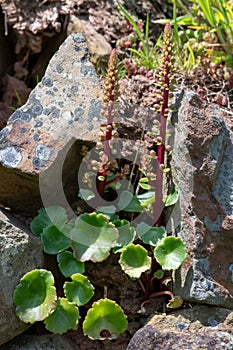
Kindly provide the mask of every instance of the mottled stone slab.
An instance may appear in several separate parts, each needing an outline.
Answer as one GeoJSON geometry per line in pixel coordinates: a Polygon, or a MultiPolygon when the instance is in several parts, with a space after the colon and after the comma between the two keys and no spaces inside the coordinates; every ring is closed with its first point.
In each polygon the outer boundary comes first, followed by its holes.
{"type": "Polygon", "coordinates": [[[216,105],[208,105],[200,100],[194,92],[187,92],[181,98],[178,113],[174,118],[175,132],[172,167],[174,181],[180,193],[180,218],[177,211],[173,221],[177,221],[176,225],[178,234],[185,241],[188,251],[188,257],[181,270],[176,273],[174,287],[175,293],[180,295],[187,300],[222,306],[233,309],[233,183],[233,119],[231,114],[227,114],[216,105]]]}
{"type": "Polygon", "coordinates": [[[89,20],[85,19],[79,18],[73,15],[71,15],[70,21],[68,27],[68,32],[73,33],[82,33],[85,37],[87,41],[88,45],[88,50],[89,48],[91,62],[100,64],[107,63],[112,49],[111,46],[102,34],[98,33],[90,22],[89,20]]]}
{"type": "MultiPolygon", "coordinates": [[[[72,34],[66,40],[51,60],[44,76],[41,81],[31,93],[27,103],[12,114],[6,126],[0,133],[0,176],[1,180],[0,195],[0,203],[24,214],[31,214],[41,206],[38,182],[38,176],[52,165],[58,158],[59,153],[73,140],[96,142],[97,138],[102,102],[102,89],[100,80],[96,73],[94,66],[90,63],[88,50],[85,38],[80,34],[72,34]]],[[[77,163],[73,154],[71,172],[80,160],[77,155],[77,163]]],[[[80,153],[80,148],[74,151],[80,153]]],[[[65,183],[69,182],[64,179],[65,183]]]]}
{"type": "Polygon", "coordinates": [[[0,345],[5,343],[24,331],[29,325],[20,321],[15,314],[15,307],[13,303],[13,292],[21,277],[29,271],[35,268],[41,268],[44,262],[42,245],[39,239],[31,234],[30,232],[12,217],[9,213],[0,211],[0,345]]]}
{"type": "Polygon", "coordinates": [[[197,305],[192,308],[174,312],[174,313],[167,315],[154,315],[151,320],[133,336],[126,350],[153,350],[157,349],[170,350],[197,350],[201,349],[205,350],[228,349],[233,349],[233,335],[232,331],[233,311],[218,307],[204,306],[197,305]]]}

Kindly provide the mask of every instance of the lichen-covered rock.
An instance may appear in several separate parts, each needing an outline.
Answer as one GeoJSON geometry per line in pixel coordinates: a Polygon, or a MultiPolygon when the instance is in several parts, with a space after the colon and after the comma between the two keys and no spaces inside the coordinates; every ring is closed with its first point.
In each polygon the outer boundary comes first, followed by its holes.
{"type": "MultiPolygon", "coordinates": [[[[59,181],[63,183],[67,196],[76,197],[77,193],[73,187],[77,174],[77,168],[80,161],[80,146],[74,144],[76,139],[86,141],[96,141],[98,136],[98,130],[100,118],[102,90],[100,80],[95,71],[94,67],[89,61],[89,55],[85,37],[80,34],[72,34],[66,40],[51,60],[44,76],[41,81],[31,93],[27,103],[12,114],[8,121],[7,125],[0,133],[0,175],[1,179],[0,198],[1,203],[21,213],[28,215],[33,215],[42,204],[39,190],[38,175],[53,166],[50,173],[53,181],[56,176],[56,165],[58,165],[57,171],[62,172],[62,167],[69,170],[59,177],[59,181]]],[[[47,175],[48,192],[51,184],[47,175]]]]}
{"type": "Polygon", "coordinates": [[[223,112],[217,105],[208,105],[200,100],[194,92],[187,92],[180,99],[178,114],[174,116],[175,134],[172,165],[174,182],[178,189],[180,196],[180,210],[181,216],[179,217],[179,211],[174,211],[173,222],[177,227],[178,235],[185,241],[188,251],[188,258],[181,268],[175,275],[174,291],[187,300],[222,306],[233,309],[233,256],[232,252],[233,240],[233,126],[232,115],[223,112]]]}
{"type": "Polygon", "coordinates": [[[151,320],[133,336],[126,350],[153,350],[157,349],[170,350],[213,350],[233,349],[233,334],[232,330],[233,312],[227,309],[217,307],[196,305],[192,308],[179,311],[169,315],[154,315],[151,320]]]}
{"type": "Polygon", "coordinates": [[[62,337],[57,335],[51,334],[44,334],[42,335],[21,335],[19,336],[15,339],[6,344],[1,347],[1,350],[72,350],[72,348],[68,342],[62,337]]]}
{"type": "Polygon", "coordinates": [[[13,292],[21,277],[29,271],[35,268],[41,268],[43,264],[43,253],[42,246],[38,238],[31,235],[26,228],[13,219],[9,213],[4,213],[0,210],[0,290],[0,345],[5,343],[24,331],[29,326],[21,321],[15,316],[15,308],[13,304],[13,292]]]}
{"type": "Polygon", "coordinates": [[[103,35],[102,35],[96,31],[92,24],[88,21],[83,19],[81,19],[73,15],[74,16],[71,16],[70,22],[68,28],[68,32],[71,33],[82,33],[85,37],[87,41],[90,54],[90,58],[93,63],[99,65],[99,66],[104,63],[105,63],[105,67],[111,52],[111,46],[106,40],[103,35]]]}

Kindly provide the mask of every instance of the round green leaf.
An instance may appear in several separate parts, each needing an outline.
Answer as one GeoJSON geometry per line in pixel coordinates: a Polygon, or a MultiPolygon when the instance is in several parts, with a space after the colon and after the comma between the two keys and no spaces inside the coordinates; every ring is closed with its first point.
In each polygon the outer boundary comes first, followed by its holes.
{"type": "Polygon", "coordinates": [[[140,245],[135,245],[131,243],[123,249],[122,253],[121,253],[119,262],[123,271],[127,274],[132,278],[139,278],[143,272],[147,271],[150,269],[151,265],[151,259],[148,255],[148,254],[147,250],[140,245]]]}
{"type": "Polygon", "coordinates": [[[114,205],[111,205],[107,206],[98,206],[96,209],[96,213],[101,213],[107,216],[110,216],[116,213],[116,207],[114,205]]]}
{"type": "Polygon", "coordinates": [[[70,247],[70,239],[66,236],[60,231],[58,229],[56,226],[52,225],[53,226],[46,227],[43,231],[41,236],[42,244],[43,242],[44,251],[49,254],[57,254],[70,247]]]}
{"type": "Polygon", "coordinates": [[[79,192],[78,196],[82,199],[86,200],[87,201],[92,199],[96,196],[95,195],[91,190],[87,189],[80,189],[79,192]]]}
{"type": "Polygon", "coordinates": [[[30,225],[31,232],[38,236],[41,236],[42,233],[44,228],[45,228],[48,226],[52,225],[52,223],[48,216],[47,216],[46,212],[44,208],[40,209],[38,214],[32,221],[30,225]]]}
{"type": "Polygon", "coordinates": [[[186,258],[186,248],[184,242],[179,238],[171,236],[164,238],[160,243],[154,250],[154,254],[155,258],[161,266],[163,270],[174,270],[179,268],[186,258]]]}
{"type": "Polygon", "coordinates": [[[113,222],[115,226],[118,230],[119,235],[116,245],[113,249],[114,253],[116,253],[122,251],[123,247],[127,245],[132,242],[135,238],[136,232],[134,228],[132,227],[130,227],[130,222],[126,220],[120,220],[120,219],[113,222]]]}
{"type": "Polygon", "coordinates": [[[69,277],[76,273],[81,273],[81,274],[85,272],[85,267],[84,263],[77,260],[73,253],[68,251],[65,251],[57,255],[57,259],[59,267],[60,270],[65,277],[69,277]]]}
{"type": "Polygon", "coordinates": [[[179,195],[177,189],[174,187],[172,191],[166,198],[165,202],[165,206],[170,206],[176,204],[179,198],[179,195]]]}
{"type": "Polygon", "coordinates": [[[77,273],[71,276],[72,282],[65,282],[64,287],[64,289],[65,295],[70,302],[74,302],[79,306],[86,304],[92,297],[94,294],[94,288],[92,284],[90,282],[87,277],[77,273]]]}
{"type": "Polygon", "coordinates": [[[93,303],[92,308],[88,310],[86,317],[83,323],[83,330],[85,335],[94,340],[115,339],[118,335],[126,330],[128,325],[127,318],[124,313],[120,306],[113,301],[108,299],[101,299],[98,301],[93,303]],[[110,336],[104,336],[101,334],[103,331],[108,332],[110,336]]]}
{"type": "Polygon", "coordinates": [[[79,312],[78,308],[75,304],[70,302],[65,298],[58,298],[57,303],[57,305],[54,311],[48,316],[44,322],[46,326],[46,329],[50,331],[51,332],[58,334],[62,334],[66,332],[71,329],[77,329],[77,327],[79,319],[79,312]]]}
{"type": "MultiPolygon", "coordinates": [[[[165,227],[161,226],[156,226],[154,227],[150,227],[148,231],[140,236],[140,239],[146,244],[148,244],[152,246],[156,246],[162,239],[166,237],[166,231],[165,227]]],[[[140,228],[141,222],[137,227],[137,231],[139,230],[140,233],[140,228]]],[[[149,225],[148,226],[149,228],[149,225]]]]}
{"type": "Polygon", "coordinates": [[[36,235],[41,236],[42,233],[45,228],[49,226],[54,225],[58,227],[62,227],[67,221],[67,217],[65,209],[59,206],[50,206],[52,207],[45,208],[41,208],[39,211],[37,216],[35,217],[31,223],[30,227],[32,232],[36,235]]]}
{"type": "Polygon", "coordinates": [[[138,195],[137,194],[137,198],[139,201],[142,208],[146,207],[150,204],[154,203],[155,199],[155,192],[153,191],[149,191],[142,194],[138,195]]]}
{"type": "Polygon", "coordinates": [[[131,192],[127,191],[123,191],[120,196],[118,204],[119,210],[122,210],[128,212],[139,212],[139,214],[142,210],[141,204],[140,203],[137,197],[132,194],[131,192]]]}
{"type": "Polygon", "coordinates": [[[90,260],[94,262],[102,261],[107,258],[109,254],[112,247],[114,247],[116,242],[118,238],[118,231],[113,224],[109,222],[109,218],[101,213],[93,213],[89,214],[83,214],[78,217],[75,222],[75,227],[71,231],[71,237],[74,242],[72,242],[72,247],[74,251],[74,255],[81,261],[85,261],[90,260]]]}
{"type": "Polygon", "coordinates": [[[22,321],[28,323],[32,323],[43,320],[47,317],[56,304],[56,290],[54,286],[54,280],[53,276],[51,272],[43,269],[37,269],[29,272],[22,277],[19,283],[14,292],[13,299],[16,306],[16,314],[20,319],[22,321]]]}

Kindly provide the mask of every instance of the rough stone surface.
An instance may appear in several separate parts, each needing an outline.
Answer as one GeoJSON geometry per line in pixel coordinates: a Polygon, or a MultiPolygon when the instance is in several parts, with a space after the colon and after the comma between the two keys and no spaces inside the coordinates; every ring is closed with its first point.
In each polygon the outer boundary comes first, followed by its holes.
{"type": "MultiPolygon", "coordinates": [[[[23,214],[29,215],[34,214],[41,204],[38,182],[38,176],[56,162],[62,168],[62,160],[57,158],[61,151],[68,147],[65,152],[69,152],[68,163],[69,172],[64,172],[65,178],[60,179],[65,186],[71,183],[70,178],[77,176],[75,169],[80,161],[80,150],[78,146],[73,147],[76,139],[87,141],[97,141],[97,129],[100,119],[102,86],[93,66],[89,61],[89,55],[85,38],[80,34],[72,34],[66,40],[52,59],[42,80],[31,93],[27,103],[12,114],[8,121],[7,125],[0,133],[0,175],[1,179],[0,202],[4,205],[12,208],[23,214]]],[[[74,190],[73,196],[77,196],[74,190]]],[[[53,168],[53,179],[55,177],[53,168]]]]}
{"type": "Polygon", "coordinates": [[[69,13],[74,5],[73,0],[41,1],[37,1],[32,2],[28,0],[22,0],[16,3],[9,0],[1,0],[1,8],[4,14],[4,30],[10,45],[13,38],[10,36],[14,35],[14,50],[17,57],[14,66],[15,73],[14,77],[21,79],[26,77],[31,79],[32,77],[36,78],[37,73],[41,78],[41,72],[43,72],[49,60],[66,36],[66,28],[68,23],[69,13]],[[28,67],[30,70],[29,57],[33,55],[35,60],[34,63],[33,72],[29,72],[28,67]],[[39,55],[41,52],[44,58],[39,55]],[[25,56],[26,49],[27,51],[25,56]]]}
{"type": "Polygon", "coordinates": [[[175,136],[172,165],[174,181],[180,194],[180,206],[181,218],[175,210],[174,220],[178,235],[185,241],[188,251],[188,258],[181,268],[175,275],[174,291],[187,300],[222,306],[233,309],[233,257],[232,253],[233,237],[233,129],[232,115],[223,112],[217,105],[205,105],[194,92],[188,92],[181,96],[178,114],[174,116],[175,136]]]}
{"type": "Polygon", "coordinates": [[[0,293],[0,345],[10,340],[25,330],[29,326],[26,324],[21,322],[15,315],[15,308],[13,304],[13,292],[21,277],[27,272],[35,268],[41,268],[43,263],[43,253],[41,244],[38,238],[31,235],[26,228],[25,228],[14,219],[13,219],[9,213],[4,213],[0,210],[0,293]]]}
{"type": "Polygon", "coordinates": [[[96,31],[92,24],[88,21],[83,19],[78,18],[75,16],[71,16],[70,22],[68,28],[68,32],[73,33],[82,33],[85,37],[87,41],[90,54],[90,58],[93,63],[97,63],[99,65],[104,62],[108,61],[109,56],[111,52],[111,46],[106,40],[103,35],[102,35],[96,31]]]}
{"type": "Polygon", "coordinates": [[[68,342],[62,337],[57,335],[51,334],[45,334],[43,335],[23,335],[19,336],[12,341],[6,344],[1,347],[1,350],[72,350],[72,348],[68,342]]]}
{"type": "Polygon", "coordinates": [[[232,330],[233,318],[233,311],[226,309],[212,306],[196,305],[194,308],[188,309],[176,312],[170,315],[154,315],[151,320],[133,336],[126,350],[153,350],[157,349],[170,350],[197,350],[201,349],[210,350],[228,350],[233,348],[233,334],[232,330]]]}

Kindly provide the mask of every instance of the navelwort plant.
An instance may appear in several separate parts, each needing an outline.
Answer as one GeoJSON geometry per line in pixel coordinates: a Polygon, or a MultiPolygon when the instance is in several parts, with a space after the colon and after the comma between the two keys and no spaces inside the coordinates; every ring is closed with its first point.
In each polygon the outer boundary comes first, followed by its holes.
{"type": "MultiPolygon", "coordinates": [[[[161,71],[158,77],[158,92],[160,99],[160,123],[154,125],[150,134],[156,145],[156,150],[148,152],[147,163],[156,162],[156,168],[154,172],[148,173],[145,167],[140,168],[139,193],[131,193],[127,188],[123,188],[115,205],[101,207],[101,199],[112,195],[118,188],[122,186],[123,180],[130,177],[134,168],[132,164],[113,158],[114,148],[113,140],[117,136],[117,127],[114,123],[114,109],[118,95],[117,62],[116,50],[113,50],[110,57],[104,92],[104,115],[106,121],[102,124],[99,139],[97,143],[98,159],[92,160],[88,158],[88,150],[86,150],[88,162],[83,177],[83,188],[80,189],[79,196],[97,210],[79,214],[74,222],[69,220],[64,208],[56,206],[41,209],[31,224],[31,229],[34,234],[40,237],[44,250],[48,254],[57,255],[57,260],[60,271],[67,280],[63,287],[63,295],[57,295],[54,278],[51,272],[44,269],[37,269],[27,273],[21,279],[14,293],[14,302],[16,306],[16,314],[23,322],[32,323],[43,320],[48,331],[61,334],[71,329],[76,329],[80,318],[79,308],[91,301],[95,289],[85,274],[85,262],[90,261],[97,263],[105,260],[111,253],[119,254],[119,263],[123,271],[132,279],[138,281],[145,295],[145,303],[155,296],[166,294],[173,298],[172,292],[167,290],[159,291],[154,290],[154,281],[162,280],[166,271],[178,269],[186,258],[186,248],[181,239],[173,236],[168,236],[164,226],[162,226],[162,213],[164,206],[175,204],[178,196],[176,190],[167,196],[165,203],[163,196],[163,180],[165,168],[166,136],[166,126],[169,107],[169,94],[173,67],[172,42],[172,34],[170,24],[165,24],[161,71]],[[154,226],[150,226],[146,221],[133,226],[131,218],[141,214],[145,209],[152,210],[154,226]]],[[[105,297],[93,303],[89,309],[83,322],[83,333],[92,339],[113,339],[127,329],[127,317],[121,308],[116,302],[105,297]]],[[[172,299],[169,306],[175,307],[172,299]]]]}

